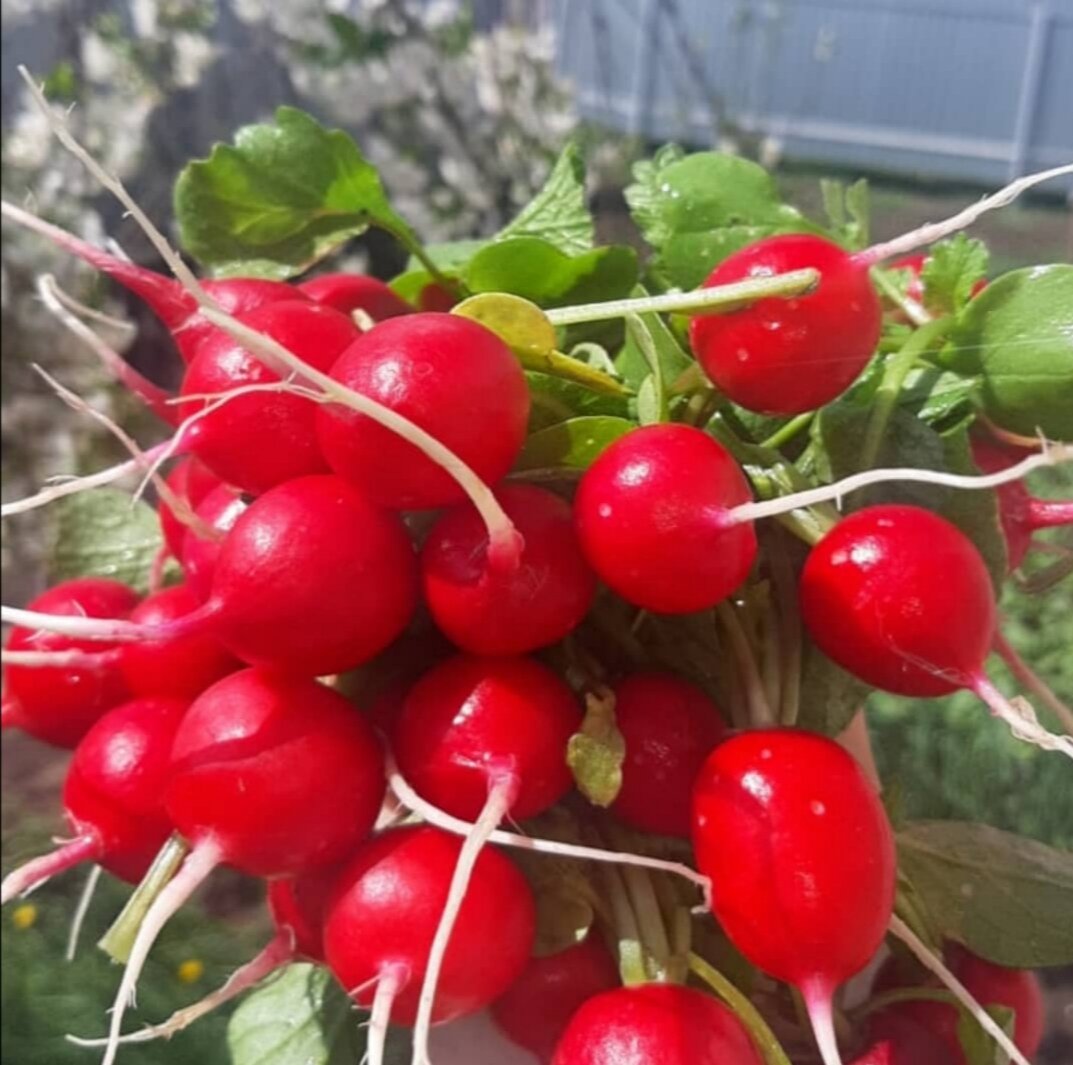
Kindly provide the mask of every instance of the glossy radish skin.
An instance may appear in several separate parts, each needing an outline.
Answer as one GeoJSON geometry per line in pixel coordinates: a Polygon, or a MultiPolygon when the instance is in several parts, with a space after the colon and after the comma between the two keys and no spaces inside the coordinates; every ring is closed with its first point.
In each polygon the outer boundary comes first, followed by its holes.
{"type": "MultiPolygon", "coordinates": [[[[1073,524],[1073,500],[1047,500],[1033,498],[1023,481],[1013,481],[996,488],[1000,518],[1007,549],[1008,570],[1011,572],[1019,568],[1030,549],[1033,534],[1043,528],[1073,524]]],[[[976,437],[970,440],[974,464],[984,473],[994,473],[1012,466],[1023,454],[1019,455],[987,439],[976,437]]]]}
{"type": "Polygon", "coordinates": [[[336,866],[317,868],[296,877],[278,878],[268,883],[267,902],[276,929],[292,938],[293,956],[321,964],[325,963],[323,932],[325,912],[329,897],[341,870],[336,866]]]}
{"type": "Polygon", "coordinates": [[[165,806],[174,825],[195,847],[209,840],[217,847],[223,861],[250,875],[269,877],[293,875],[342,861],[372,829],[385,789],[380,743],[362,715],[340,695],[315,681],[251,668],[231,675],[209,688],[191,706],[175,738],[170,782],[165,793],[165,806]]]}
{"type": "Polygon", "coordinates": [[[605,449],[583,476],[574,502],[575,519],[583,551],[598,575],[615,592],[634,604],[657,613],[679,614],[710,608],[735,591],[745,581],[758,551],[752,523],[726,524],[726,511],[751,499],[750,489],[737,463],[721,445],[697,428],[669,424],[636,428],[605,449]]]}
{"type": "Polygon", "coordinates": [[[632,675],[614,685],[616,725],[626,744],[621,790],[609,810],[622,822],[641,831],[686,838],[691,833],[693,783],[712,749],[725,734],[725,724],[715,704],[696,686],[671,674],[645,673],[632,675]]]}
{"type": "MultiPolygon", "coordinates": [[[[383,404],[417,424],[460,457],[486,482],[494,483],[507,475],[524,442],[529,410],[529,390],[518,360],[497,336],[477,322],[447,314],[421,313],[392,319],[363,334],[338,360],[330,372],[336,381],[383,404]]],[[[456,481],[402,438],[353,410],[329,405],[317,411],[317,431],[322,451],[332,469],[384,506],[399,509],[425,509],[462,501],[465,495],[456,481]]]]}
{"type": "Polygon", "coordinates": [[[172,743],[189,704],[184,700],[154,697],[134,699],[106,713],[91,729],[77,746],[64,784],[63,801],[68,821],[75,836],[92,835],[98,846],[96,861],[110,872],[131,883],[139,883],[170,834],[173,827],[163,807],[162,796],[169,775],[172,743]]]}
{"type": "Polygon", "coordinates": [[[952,524],[928,510],[912,506],[880,505],[863,509],[841,520],[810,552],[800,579],[800,600],[803,619],[814,642],[827,656],[870,685],[897,694],[924,697],[939,696],[972,684],[990,650],[995,628],[994,592],[985,564],[971,541],[952,524]]]}
{"type": "Polygon", "coordinates": [[[522,654],[560,641],[579,624],[589,610],[596,588],[596,577],[580,550],[570,505],[553,493],[536,486],[504,484],[495,493],[507,515],[525,542],[519,567],[509,571],[490,568],[487,559],[488,537],[484,522],[471,504],[462,504],[446,512],[431,529],[422,549],[420,561],[425,600],[438,627],[458,647],[473,654],[492,655],[522,654]]]}
{"type": "Polygon", "coordinates": [[[405,529],[398,517],[375,507],[347,483],[334,476],[313,476],[289,481],[264,494],[243,513],[222,543],[213,574],[212,590],[206,609],[212,615],[210,630],[236,655],[250,664],[278,667],[309,676],[328,675],[356,667],[390,644],[404,630],[415,608],[417,596],[416,557],[405,529]]]}
{"type": "Polygon", "coordinates": [[[881,944],[891,915],[895,888],[895,857],[892,833],[878,796],[854,758],[835,742],[820,735],[793,729],[764,729],[739,734],[717,745],[702,769],[694,789],[693,844],[699,870],[713,880],[713,912],[730,939],[748,960],[775,978],[816,994],[830,995],[838,985],[863,968],[881,944]]]}
{"type": "Polygon", "coordinates": [[[751,1039],[733,1013],[712,996],[691,988],[670,984],[645,984],[605,992],[587,1000],[575,1013],[555,1051],[552,1065],[729,1065],[764,1065],[751,1039]]]}
{"type": "MultiPolygon", "coordinates": [[[[1008,968],[986,961],[958,944],[949,943],[943,952],[947,966],[977,1002],[984,1006],[998,1006],[1015,1011],[1013,1041],[1029,1060],[1034,1060],[1043,1038],[1045,1019],[1045,1005],[1038,979],[1032,971],[1008,968]]],[[[955,1006],[937,1002],[919,1000],[898,1003],[876,1013],[869,1031],[881,1033],[898,1027],[921,1029],[943,1045],[946,1056],[942,1059],[953,1065],[968,1065],[958,1035],[959,1012],[955,1006]]],[[[878,972],[872,994],[901,987],[936,986],[935,981],[911,962],[892,955],[878,972]]]]}
{"type": "Polygon", "coordinates": [[[731,313],[694,317],[690,327],[691,344],[699,362],[718,389],[740,406],[763,413],[788,415],[816,409],[837,397],[860,375],[877,346],[882,322],[882,306],[870,279],[868,266],[833,243],[817,236],[792,234],[766,238],[741,249],[717,265],[702,287],[723,285],[811,267],[821,274],[815,291],[792,299],[766,298],[731,313]]]}
{"type": "Polygon", "coordinates": [[[414,308],[396,295],[390,287],[380,280],[366,275],[342,273],[322,274],[299,284],[298,289],[312,300],[349,315],[358,310],[363,311],[376,322],[402,315],[413,313],[414,308]]]}
{"type": "MultiPolygon", "coordinates": [[[[2,721],[4,728],[15,727],[55,746],[73,748],[103,713],[127,699],[129,692],[115,652],[117,645],[97,640],[88,640],[14,627],[7,644],[8,650],[33,652],[78,650],[101,655],[100,665],[92,668],[43,668],[13,665],[5,666],[5,689],[2,721]]],[[[82,578],[59,583],[29,603],[29,609],[47,614],[110,618],[124,618],[138,604],[137,592],[122,583],[104,578],[82,578]]]]}
{"type": "MultiPolygon", "coordinates": [[[[377,983],[391,967],[402,974],[402,983],[391,1005],[391,1023],[412,1024],[430,947],[442,914],[462,840],[429,826],[390,829],[363,846],[343,869],[329,901],[324,928],[325,953],[333,974],[361,1007],[371,1006],[377,983]]],[[[478,1011],[492,1002],[518,978],[529,957],[535,933],[535,905],[524,877],[507,857],[491,847],[479,854],[444,962],[435,1003],[434,1020],[441,1023],[478,1011]]]]}
{"type": "MultiPolygon", "coordinates": [[[[184,445],[223,481],[250,492],[261,492],[290,478],[328,471],[316,440],[315,425],[316,403],[300,395],[275,393],[254,393],[234,398],[193,423],[184,436],[184,445]]],[[[309,301],[277,301],[240,316],[241,323],[275,340],[313,367],[326,373],[339,355],[361,334],[350,318],[333,308],[309,301]]],[[[204,340],[184,377],[181,394],[192,399],[183,406],[188,415],[208,405],[191,397],[222,394],[241,387],[280,381],[280,376],[223,332],[204,340]]]]}
{"type": "MultiPolygon", "coordinates": [[[[191,700],[217,680],[243,665],[208,632],[194,632],[157,640],[135,641],[123,644],[120,650],[120,664],[124,678],[131,693],[138,696],[166,696],[191,700]]],[[[201,601],[186,585],[175,585],[149,596],[130,613],[130,620],[151,625],[162,625],[192,613],[202,605],[201,601]]]]}
{"type": "Polygon", "coordinates": [[[598,933],[592,930],[584,940],[568,948],[549,955],[534,957],[511,987],[492,1005],[491,1012],[495,1023],[516,1044],[530,1051],[543,1063],[550,1062],[556,1047],[573,1015],[584,1002],[596,995],[617,988],[620,983],[618,967],[598,933]]]}
{"type": "Polygon", "coordinates": [[[209,492],[196,507],[196,514],[206,526],[217,531],[221,536],[215,539],[204,536],[197,530],[187,529],[183,538],[179,558],[187,587],[202,601],[208,599],[211,593],[213,576],[222,544],[223,534],[229,531],[249,506],[249,499],[230,486],[221,484],[209,492]]]}
{"type": "MultiPolygon", "coordinates": [[[[204,499],[222,484],[219,478],[195,458],[191,456],[182,459],[165,479],[169,488],[195,511],[204,499]]],[[[188,529],[176,516],[162,499],[158,505],[158,515],[166,546],[173,557],[181,559],[183,545],[188,529]]]]}
{"type": "Polygon", "coordinates": [[[581,722],[580,708],[572,692],[556,674],[533,659],[456,656],[429,670],[410,690],[394,729],[392,747],[403,776],[422,797],[454,816],[472,821],[482,813],[492,784],[503,778],[514,780],[516,787],[508,807],[515,818],[531,817],[553,805],[571,788],[572,778],[566,763],[566,744],[581,722]]]}

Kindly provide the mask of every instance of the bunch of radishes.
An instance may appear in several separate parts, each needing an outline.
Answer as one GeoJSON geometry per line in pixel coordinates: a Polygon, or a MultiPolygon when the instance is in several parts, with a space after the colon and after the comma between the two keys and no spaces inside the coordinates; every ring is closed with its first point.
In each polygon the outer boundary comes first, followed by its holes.
{"type": "MultiPolygon", "coordinates": [[[[1024,739],[1072,755],[1073,743],[1000,694],[983,670],[997,638],[994,585],[975,544],[951,522],[921,505],[872,504],[843,518],[825,504],[863,485],[912,479],[972,490],[997,486],[1013,569],[1035,528],[1070,522],[1073,504],[1032,501],[1019,482],[1029,468],[1069,457],[1060,445],[1034,453],[981,433],[978,477],[883,469],[758,502],[741,460],[695,415],[711,403],[783,418],[805,416],[841,396],[871,364],[887,322],[926,314],[923,288],[885,307],[870,274],[892,245],[853,254],[820,235],[778,235],[754,241],[717,264],[701,292],[679,295],[704,401],[622,432],[579,472],[538,482],[514,472],[529,433],[531,391],[513,332],[478,314],[420,311],[371,278],[328,274],[299,284],[243,278],[197,282],[179,262],[175,281],[113,257],[5,204],[5,215],[45,234],[141,295],[171,330],[187,369],[175,398],[110,359],[123,381],[175,427],[173,437],[103,476],[58,485],[6,508],[11,514],[138,469],[156,479],[164,548],[183,578],[142,597],[115,581],[92,577],[61,583],[9,619],[3,723],[74,752],[63,795],[72,839],[4,880],[4,901],[81,861],[95,862],[139,888],[147,908],[133,931],[104,1059],[110,1063],[120,1043],[171,1034],[295,958],[324,964],[369,1017],[369,1060],[380,1062],[388,1025],[414,1026],[414,1062],[427,1061],[429,1027],[490,1007],[506,1035],[555,1065],[754,1065],[788,1061],[778,1036],[809,1060],[792,1008],[799,995],[826,1065],[854,1052],[862,1064],[956,1061],[958,1005],[940,988],[926,1005],[894,999],[836,1034],[835,992],[874,958],[897,919],[894,839],[873,778],[835,739],[792,727],[769,693],[793,691],[800,666],[799,622],[824,655],[878,690],[926,698],[971,688],[1024,739]],[[219,863],[266,881],[276,937],[222,989],[159,1026],[121,1038],[123,1014],[146,956],[165,921],[219,863]],[[646,614],[721,618],[726,661],[743,699],[728,717],[703,688],[646,660],[646,614]],[[759,579],[776,593],[754,625],[779,630],[791,655],[760,672],[737,611],[759,579]],[[711,922],[767,978],[754,1005],[702,957],[711,922]],[[529,863],[566,861],[589,903],[566,935],[529,863]],[[757,299],[749,285],[804,271],[786,291],[757,299]],[[632,628],[608,634],[608,611],[632,610],[632,628]],[[617,638],[635,664],[627,670],[601,652],[617,638]],[[807,541],[800,549],[769,525],[779,515],[807,541]],[[507,849],[533,852],[520,867],[507,849]]],[[[1004,1045],[1029,1058],[1040,1040],[1039,993],[1024,974],[1000,970],[952,945],[948,965],[922,954],[960,1000],[1016,1009],[1015,1045],[990,1021],[1004,1045]]],[[[921,984],[920,973],[889,969],[879,989],[921,984]]],[[[47,283],[41,293],[69,323],[73,304],[47,283]]],[[[658,312],[673,300],[638,299],[618,313],[658,312]]]]}

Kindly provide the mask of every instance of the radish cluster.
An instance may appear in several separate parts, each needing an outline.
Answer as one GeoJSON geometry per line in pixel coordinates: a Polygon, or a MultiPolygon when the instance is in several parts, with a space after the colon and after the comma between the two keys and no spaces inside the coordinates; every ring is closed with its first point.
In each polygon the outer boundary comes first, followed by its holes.
{"type": "MultiPolygon", "coordinates": [[[[970,688],[1023,739],[1073,756],[1073,738],[1055,735],[999,692],[984,669],[1000,639],[992,577],[974,542],[947,518],[924,506],[879,503],[843,515],[825,505],[868,483],[936,479],[927,471],[865,471],[846,482],[790,492],[812,469],[781,454],[782,483],[767,476],[758,448],[696,415],[719,406],[781,417],[811,413],[853,388],[900,314],[885,310],[871,277],[879,251],[851,252],[818,235],[786,234],[755,241],[713,266],[705,290],[810,269],[812,288],[693,317],[688,332],[704,403],[670,406],[671,420],[634,426],[580,465],[531,479],[519,461],[534,423],[532,386],[512,345],[485,324],[450,311],[457,294],[436,281],[413,307],[375,279],[328,273],[294,285],[241,277],[189,287],[114,258],[34,219],[32,226],[142,296],[170,330],[186,368],[178,395],[160,403],[175,435],[156,455],[177,461],[158,483],[162,555],[182,579],[143,596],[111,579],[65,581],[11,615],[2,724],[73,752],[63,797],[71,840],[8,875],[4,901],[83,861],[137,884],[163,849],[185,855],[173,876],[155,887],[134,938],[105,1040],[107,1065],[123,1044],[171,1035],[295,959],[323,965],[368,1017],[369,1061],[381,1065],[389,1025],[413,1027],[415,1065],[428,1062],[430,1028],[487,1009],[507,1037],[551,1065],[761,1065],[775,1036],[689,945],[698,921],[713,921],[757,976],[804,1060],[891,1062],[930,1039],[958,1053],[944,1007],[888,1010],[835,1036],[835,994],[881,951],[896,907],[897,865],[893,834],[874,779],[836,739],[794,726],[803,643],[878,691],[928,698],[970,688]],[[220,864],[264,881],[275,932],[263,950],[209,997],[150,1028],[123,1035],[123,1018],[141,968],[162,926],[220,864]],[[548,852],[577,864],[584,920],[548,945],[547,882],[529,868],[548,852]],[[669,670],[651,628],[687,643],[696,632],[719,633],[712,660],[669,670]],[[701,901],[671,878],[677,872],[707,889],[701,901]],[[776,517],[806,542],[789,549],[776,517]],[[794,1015],[794,992],[802,997],[812,1028],[794,1015]]],[[[1070,504],[1033,499],[1018,479],[1025,462],[981,434],[975,460],[997,487],[1010,571],[1022,567],[1034,531],[1071,522],[1070,504]]],[[[949,963],[985,1002],[1008,1002],[1017,1012],[1016,1044],[1028,1055],[1039,1041],[1039,1010],[1030,990],[953,946],[949,963]]],[[[975,488],[971,476],[937,482],[975,488]]]]}

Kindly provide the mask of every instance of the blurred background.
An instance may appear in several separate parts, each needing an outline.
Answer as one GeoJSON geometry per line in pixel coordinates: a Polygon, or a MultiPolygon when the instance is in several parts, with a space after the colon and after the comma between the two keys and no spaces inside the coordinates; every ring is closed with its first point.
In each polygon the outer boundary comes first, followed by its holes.
{"type": "MultiPolygon", "coordinates": [[[[26,97],[15,66],[24,63],[55,101],[69,105],[76,134],[127,186],[159,225],[171,224],[171,184],[184,163],[286,103],[351,132],[380,171],[397,208],[429,242],[491,233],[532,196],[566,138],[576,136],[588,154],[591,201],[604,239],[637,242],[621,193],[634,158],[667,140],[741,153],[773,168],[784,195],[806,211],[819,210],[819,175],[869,176],[876,240],[951,212],[1014,176],[1073,160],[1073,4],[1068,0],[478,0],[337,0],[3,0],[2,146],[4,195],[98,243],[111,237],[133,259],[159,266],[137,229],[54,142],[26,97]]],[[[5,226],[2,271],[3,478],[5,499],[25,495],[54,473],[93,469],[122,457],[94,424],[64,409],[29,368],[36,361],[147,442],[156,428],[118,393],[36,302],[32,278],[49,270],[78,297],[134,323],[121,339],[131,362],[163,384],[177,372],[162,328],[143,308],[33,236],[5,226]]],[[[1067,848],[1073,841],[1073,791],[1056,760],[1008,740],[970,697],[918,705],[877,697],[869,714],[881,767],[906,816],[975,818],[1067,848]]],[[[79,959],[64,968],[59,960],[82,878],[74,873],[4,915],[2,1065],[62,1065],[94,1059],[59,1040],[64,1031],[99,1032],[116,977],[91,944],[123,892],[111,887],[97,894],[79,959]]],[[[161,1016],[216,984],[265,937],[256,888],[222,876],[202,897],[214,925],[189,915],[170,926],[143,982],[145,1016],[161,1016]]],[[[5,867],[39,850],[56,827],[63,758],[30,740],[3,736],[5,867]]],[[[986,217],[975,231],[991,248],[993,274],[1027,263],[1073,260],[1072,182],[986,217]]],[[[1010,586],[1002,606],[1011,640],[1065,698],[1073,698],[1073,579],[1039,597],[1010,586]]],[[[2,552],[5,602],[21,603],[45,587],[54,530],[46,513],[5,525],[2,552]]],[[[139,1048],[132,1061],[227,1065],[222,1018],[215,1017],[168,1045],[139,1048]]],[[[1073,1001],[1062,973],[1048,973],[1051,1030],[1041,1063],[1073,1062],[1073,1001]]],[[[375,231],[352,242],[343,264],[387,277],[401,269],[405,256],[375,231]]],[[[1064,494],[1053,477],[1033,485],[1038,494],[1064,494]]]]}

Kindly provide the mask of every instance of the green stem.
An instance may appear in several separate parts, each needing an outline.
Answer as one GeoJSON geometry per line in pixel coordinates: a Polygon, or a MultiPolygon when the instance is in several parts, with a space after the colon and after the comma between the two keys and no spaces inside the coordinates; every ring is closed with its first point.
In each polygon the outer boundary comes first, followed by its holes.
{"type": "Polygon", "coordinates": [[[792,1065],[789,1058],[762,1016],[749,999],[730,981],[704,959],[695,953],[689,953],[690,970],[705,983],[725,1002],[744,1024],[757,1048],[763,1056],[766,1065],[792,1065]]]}
{"type": "Polygon", "coordinates": [[[419,261],[435,282],[454,295],[460,295],[462,287],[459,281],[443,273],[427,252],[414,232],[407,226],[390,226],[378,223],[388,232],[397,239],[410,254],[419,261]]]}
{"type": "Polygon", "coordinates": [[[775,718],[772,710],[767,701],[756,660],[746,635],[733,608],[727,601],[718,604],[715,611],[727,634],[736,663],[745,688],[751,727],[765,727],[775,724],[775,718]]]}
{"type": "Polygon", "coordinates": [[[553,324],[559,326],[618,318],[630,314],[683,312],[692,314],[726,313],[764,298],[792,298],[806,293],[816,285],[819,279],[819,272],[810,268],[764,278],[686,292],[636,298],[615,300],[551,309],[546,312],[553,324]]]}
{"type": "Polygon", "coordinates": [[[779,614],[782,682],[779,721],[784,726],[795,725],[799,713],[802,654],[801,621],[797,593],[797,582],[781,531],[775,530],[767,537],[768,556],[779,614]]]}
{"type": "Polygon", "coordinates": [[[670,966],[671,949],[658,900],[650,881],[648,871],[635,866],[624,866],[621,872],[641,936],[642,951],[648,964],[650,977],[661,982],[666,981],[670,966]]]}
{"type": "Polygon", "coordinates": [[[882,294],[910,320],[915,326],[922,326],[931,321],[931,315],[924,307],[903,295],[891,281],[883,268],[874,268],[871,272],[872,281],[882,294]]]}
{"type": "Polygon", "coordinates": [[[619,949],[618,954],[620,976],[625,986],[635,986],[649,982],[645,953],[642,945],[640,930],[619,871],[614,865],[604,864],[600,871],[604,880],[611,907],[613,926],[619,949]]]}
{"type": "Polygon", "coordinates": [[[125,964],[129,960],[131,949],[146,913],[159,894],[172,879],[183,861],[189,849],[185,841],[174,833],[161,849],[146,875],[130,897],[120,914],[98,942],[98,947],[118,963],[125,964]]]}
{"type": "Polygon", "coordinates": [[[950,316],[930,322],[915,331],[898,352],[891,357],[886,366],[882,381],[875,396],[862,450],[860,469],[868,469],[874,465],[890,418],[896,406],[906,378],[922,354],[937,340],[942,338],[953,327],[954,321],[950,316]]]}
{"type": "Polygon", "coordinates": [[[598,394],[620,397],[630,397],[634,392],[622,382],[603,371],[555,350],[537,355],[533,354],[521,355],[515,350],[524,368],[574,382],[598,394]]]}
{"type": "Polygon", "coordinates": [[[808,411],[793,418],[762,442],[759,446],[767,448],[778,449],[791,440],[803,429],[809,426],[815,416],[816,411],[808,411]]]}

